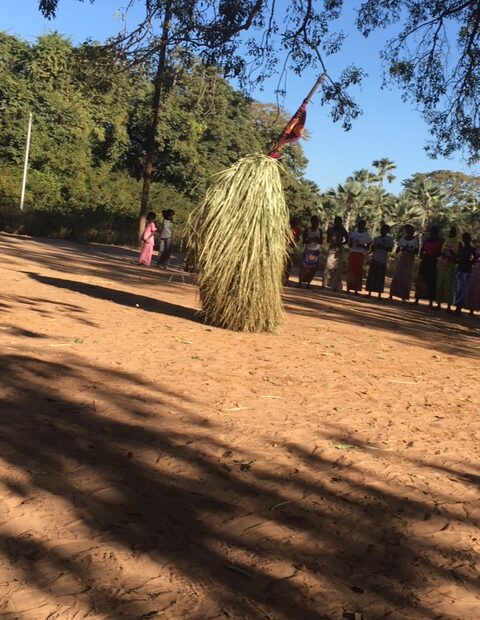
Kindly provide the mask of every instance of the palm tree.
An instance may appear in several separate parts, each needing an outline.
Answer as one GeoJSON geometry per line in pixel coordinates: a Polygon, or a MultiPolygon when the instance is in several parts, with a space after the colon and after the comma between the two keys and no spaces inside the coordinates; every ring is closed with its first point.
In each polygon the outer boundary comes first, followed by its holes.
{"type": "Polygon", "coordinates": [[[367,169],[363,168],[353,172],[351,176],[347,178],[347,181],[356,181],[360,183],[365,186],[369,186],[378,180],[376,175],[367,169]]]}
{"type": "Polygon", "coordinates": [[[421,223],[422,229],[425,229],[426,225],[431,223],[434,219],[438,220],[445,216],[446,202],[446,195],[439,186],[433,183],[428,179],[419,179],[408,185],[405,195],[418,204],[422,210],[421,223]]]}
{"type": "Polygon", "coordinates": [[[392,214],[392,205],[396,202],[396,197],[392,194],[384,190],[383,187],[376,186],[369,188],[370,200],[372,206],[371,210],[371,214],[369,218],[372,224],[371,225],[372,230],[379,230],[383,222],[384,223],[389,223],[391,212],[392,214]]]}
{"type": "Polygon", "coordinates": [[[475,237],[480,234],[480,198],[472,194],[467,196],[465,201],[461,208],[461,213],[463,221],[463,226],[475,237]]]}
{"type": "Polygon", "coordinates": [[[369,193],[363,185],[357,181],[348,180],[343,184],[339,184],[336,190],[330,190],[326,192],[325,197],[330,203],[334,204],[338,212],[343,218],[347,229],[348,229],[353,221],[365,215],[365,207],[371,204],[371,197],[369,193]]]}
{"type": "Polygon", "coordinates": [[[377,169],[376,180],[378,180],[380,186],[383,186],[385,179],[390,183],[396,178],[391,171],[395,170],[397,166],[393,161],[388,158],[382,158],[372,162],[373,167],[377,169]]]}
{"type": "Polygon", "coordinates": [[[409,196],[404,193],[398,198],[391,202],[386,212],[385,217],[386,223],[399,228],[403,227],[406,224],[411,224],[418,228],[421,224],[424,213],[423,209],[419,203],[414,200],[409,196]]]}

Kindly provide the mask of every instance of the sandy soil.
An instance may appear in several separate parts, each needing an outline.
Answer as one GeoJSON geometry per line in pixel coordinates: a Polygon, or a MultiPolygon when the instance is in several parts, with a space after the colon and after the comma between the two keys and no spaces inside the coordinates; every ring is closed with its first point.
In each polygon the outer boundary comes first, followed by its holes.
{"type": "Polygon", "coordinates": [[[26,620],[132,619],[165,618],[176,620],[253,619],[480,619],[480,460],[479,319],[462,318],[397,303],[286,289],[287,324],[279,336],[237,334],[206,326],[196,319],[197,300],[190,276],[136,267],[128,250],[1,235],[0,359],[0,618],[26,620]]]}

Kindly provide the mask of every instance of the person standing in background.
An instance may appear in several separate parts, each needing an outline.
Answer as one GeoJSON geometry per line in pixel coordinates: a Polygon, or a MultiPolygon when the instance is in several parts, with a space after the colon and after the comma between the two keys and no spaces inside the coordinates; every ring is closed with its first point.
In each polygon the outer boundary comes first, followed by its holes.
{"type": "Polygon", "coordinates": [[[437,278],[437,262],[442,251],[443,241],[440,237],[440,231],[438,226],[431,226],[429,237],[424,241],[420,250],[420,255],[421,259],[415,291],[415,303],[418,304],[420,299],[427,299],[429,302],[429,307],[433,308],[433,302],[436,298],[437,278]]]}
{"type": "Polygon", "coordinates": [[[363,283],[363,270],[365,258],[370,246],[372,240],[366,229],[366,221],[362,219],[357,222],[357,231],[350,233],[349,238],[350,252],[348,262],[347,287],[347,293],[353,290],[357,296],[362,289],[363,283]]]}
{"type": "Polygon", "coordinates": [[[412,286],[414,265],[415,265],[415,258],[419,251],[419,241],[415,234],[415,230],[412,225],[408,224],[404,228],[404,234],[399,241],[397,247],[396,251],[398,255],[390,288],[390,300],[394,297],[398,297],[405,301],[409,299],[412,286]]]}
{"type": "Polygon", "coordinates": [[[453,226],[449,230],[449,235],[443,243],[441,256],[438,258],[437,276],[436,299],[439,309],[442,303],[447,303],[447,311],[451,311],[451,307],[454,302],[456,281],[457,261],[459,246],[459,242],[457,234],[457,228],[453,226]]]}
{"type": "Polygon", "coordinates": [[[303,234],[303,240],[305,247],[302,259],[302,264],[300,269],[298,286],[300,289],[304,282],[307,288],[311,288],[311,283],[315,275],[319,262],[321,245],[323,240],[323,234],[320,225],[319,217],[315,215],[311,217],[311,226],[306,229],[303,234]]]}
{"type": "Polygon", "coordinates": [[[456,285],[455,294],[455,300],[456,312],[460,313],[465,304],[465,298],[468,287],[468,282],[475,256],[475,250],[471,244],[471,235],[465,232],[462,236],[462,241],[459,243],[457,259],[456,285]]]}
{"type": "Polygon", "coordinates": [[[372,243],[372,257],[366,283],[366,288],[370,297],[372,292],[377,292],[380,299],[385,287],[385,280],[388,257],[389,253],[393,250],[394,242],[393,237],[389,236],[390,228],[387,224],[382,224],[379,236],[374,239],[372,243]]]}
{"type": "Polygon", "coordinates": [[[333,225],[327,230],[327,242],[329,245],[323,279],[323,287],[327,287],[336,292],[342,292],[342,277],[344,258],[344,245],[349,242],[348,232],[344,227],[342,217],[336,216],[333,225]]]}
{"type": "Polygon", "coordinates": [[[470,315],[473,315],[475,311],[480,311],[480,246],[474,249],[474,263],[473,263],[468,281],[468,285],[465,297],[465,307],[470,311],[470,315]]]}
{"type": "Polygon", "coordinates": [[[162,212],[164,220],[160,230],[159,241],[159,253],[157,262],[157,266],[160,267],[168,268],[170,260],[172,247],[173,235],[173,221],[175,212],[171,209],[167,209],[162,212]]]}
{"type": "Polygon", "coordinates": [[[154,212],[150,211],[146,216],[146,225],[141,239],[142,241],[142,247],[138,262],[139,265],[150,266],[153,254],[155,238],[155,234],[157,230],[155,222],[156,216],[154,212]]]}

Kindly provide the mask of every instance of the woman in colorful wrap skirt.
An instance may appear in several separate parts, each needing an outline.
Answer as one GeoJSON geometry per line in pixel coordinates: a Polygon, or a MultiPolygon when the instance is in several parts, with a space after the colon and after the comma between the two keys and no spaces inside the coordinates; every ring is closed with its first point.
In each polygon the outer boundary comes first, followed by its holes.
{"type": "Polygon", "coordinates": [[[419,243],[418,239],[415,235],[415,230],[412,225],[408,224],[404,227],[404,234],[398,242],[396,252],[398,256],[395,264],[393,277],[390,287],[390,299],[397,297],[404,301],[408,301],[412,287],[414,266],[415,266],[415,258],[419,251],[419,243]]]}
{"type": "Polygon", "coordinates": [[[457,266],[457,260],[459,244],[456,226],[452,226],[448,236],[443,243],[441,255],[438,260],[437,273],[436,300],[439,308],[443,302],[447,304],[447,310],[450,311],[451,307],[454,302],[457,266]]]}
{"type": "Polygon", "coordinates": [[[357,224],[357,231],[350,233],[349,238],[350,252],[348,262],[347,285],[347,293],[353,290],[357,296],[362,289],[363,283],[363,270],[365,258],[370,246],[372,240],[366,229],[366,220],[359,220],[357,224]]]}
{"type": "Polygon", "coordinates": [[[305,247],[302,259],[302,264],[300,269],[298,287],[300,287],[305,283],[307,288],[311,288],[311,283],[315,275],[319,262],[321,246],[323,239],[323,234],[321,228],[318,216],[311,216],[311,226],[304,231],[303,236],[303,240],[305,247]]]}
{"type": "Polygon", "coordinates": [[[437,261],[442,252],[443,240],[439,236],[439,228],[433,225],[430,230],[430,235],[423,243],[420,252],[421,261],[415,291],[415,303],[418,304],[420,299],[425,299],[429,301],[429,307],[433,307],[433,302],[436,298],[437,278],[437,261]]]}

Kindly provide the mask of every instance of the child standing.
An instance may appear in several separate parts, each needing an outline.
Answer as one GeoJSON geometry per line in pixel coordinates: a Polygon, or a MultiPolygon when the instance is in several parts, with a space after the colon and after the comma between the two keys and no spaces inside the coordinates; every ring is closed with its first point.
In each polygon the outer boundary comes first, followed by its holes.
{"type": "Polygon", "coordinates": [[[171,255],[173,232],[173,221],[175,212],[171,209],[167,209],[162,212],[164,219],[160,233],[159,252],[157,263],[157,266],[162,266],[168,269],[171,255]]]}
{"type": "Polygon", "coordinates": [[[153,212],[149,212],[146,217],[146,225],[142,237],[142,247],[138,262],[139,265],[150,266],[153,254],[154,247],[155,235],[157,228],[155,224],[156,214],[153,212]]]}

